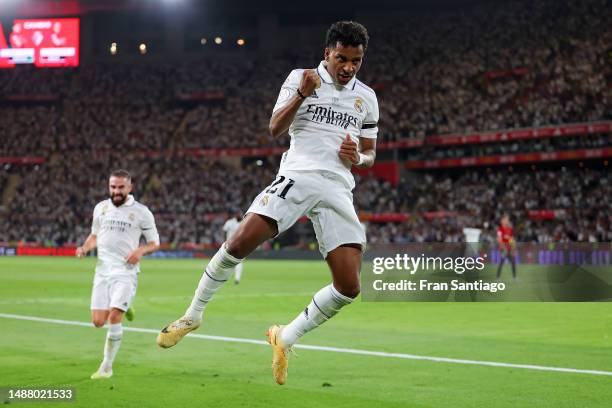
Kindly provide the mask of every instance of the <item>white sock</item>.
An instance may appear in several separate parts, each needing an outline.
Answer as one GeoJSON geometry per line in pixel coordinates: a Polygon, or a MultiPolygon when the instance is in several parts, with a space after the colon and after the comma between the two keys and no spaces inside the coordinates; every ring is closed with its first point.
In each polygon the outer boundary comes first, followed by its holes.
{"type": "Polygon", "coordinates": [[[208,303],[217,291],[230,277],[234,269],[242,260],[234,257],[227,252],[225,248],[224,243],[212,258],[206,268],[200,280],[191,304],[187,310],[185,315],[195,320],[202,320],[203,312],[208,303]]]}
{"type": "Polygon", "coordinates": [[[110,324],[107,333],[105,345],[104,350],[104,359],[101,365],[101,368],[106,371],[112,369],[112,365],[121,343],[123,330],[121,322],[114,324],[110,324]]]}
{"type": "Polygon", "coordinates": [[[235,270],[235,281],[238,282],[240,281],[243,269],[243,263],[239,263],[241,264],[236,265],[235,270]]]}
{"type": "Polygon", "coordinates": [[[322,324],[338,313],[341,308],[346,305],[351,303],[353,299],[341,294],[330,284],[317,292],[308,306],[290,323],[284,327],[281,333],[281,339],[284,345],[288,347],[296,343],[298,339],[308,332],[322,324]]]}

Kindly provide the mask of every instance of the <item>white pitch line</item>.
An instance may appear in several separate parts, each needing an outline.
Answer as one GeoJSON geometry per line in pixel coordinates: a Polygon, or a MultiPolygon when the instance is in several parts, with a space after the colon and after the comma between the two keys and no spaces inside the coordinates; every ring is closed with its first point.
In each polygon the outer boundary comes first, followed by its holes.
{"type": "MultiPolygon", "coordinates": [[[[87,297],[59,297],[39,298],[27,298],[5,299],[0,300],[0,305],[40,304],[89,304],[91,298],[87,297]]],[[[236,294],[216,294],[214,299],[254,298],[271,297],[283,297],[306,296],[311,296],[313,292],[271,292],[273,293],[251,294],[240,293],[236,294]]],[[[180,300],[191,301],[193,295],[187,296],[161,296],[151,297],[139,296],[139,302],[167,302],[180,300]]]]}
{"type": "MultiPolygon", "coordinates": [[[[519,364],[489,361],[471,360],[429,356],[398,353],[393,353],[373,351],[356,349],[298,344],[293,347],[301,349],[352,354],[360,355],[402,359],[427,361],[457,364],[498,367],[544,371],[605,376],[612,376],[612,371],[581,369],[525,364],[519,364]]],[[[0,318],[68,325],[86,327],[93,327],[90,322],[73,321],[2,313],[0,313],[0,318]]],[[[268,345],[267,341],[251,339],[208,335],[191,333],[187,336],[194,338],[217,341],[263,345],[268,345]]],[[[130,327],[123,327],[127,331],[157,334],[159,330],[153,329],[130,327]]]]}

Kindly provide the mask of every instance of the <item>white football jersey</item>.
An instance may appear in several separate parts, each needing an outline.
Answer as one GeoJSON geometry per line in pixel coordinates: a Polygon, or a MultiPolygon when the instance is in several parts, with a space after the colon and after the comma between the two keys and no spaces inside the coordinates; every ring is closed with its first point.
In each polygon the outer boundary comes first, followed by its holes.
{"type": "Polygon", "coordinates": [[[225,233],[226,231],[226,238],[227,240],[231,239],[237,230],[240,223],[235,217],[232,217],[225,222],[222,229],[225,233]]]}
{"type": "MultiPolygon", "coordinates": [[[[346,86],[335,85],[322,60],[316,70],[321,79],[321,86],[309,97],[304,100],[289,128],[289,134],[291,138],[289,150],[283,154],[280,170],[325,170],[341,175],[351,189],[355,186],[354,179],[350,171],[352,164],[340,159],[338,155],[343,139],[349,134],[352,140],[359,144],[359,137],[376,138],[378,130],[379,110],[375,92],[354,77],[346,86]]],[[[296,69],[291,72],[282,86],[273,113],[282,107],[297,93],[304,69],[296,69]]]]}
{"type": "Polygon", "coordinates": [[[129,195],[125,203],[118,207],[113,204],[110,198],[97,204],[94,209],[91,233],[97,236],[98,261],[97,271],[106,274],[116,274],[135,273],[139,271],[139,264],[133,265],[128,264],[125,259],[129,253],[139,247],[140,238],[143,234],[147,243],[154,242],[159,245],[159,236],[157,231],[153,214],[146,206],[136,201],[133,196],[129,195]]]}

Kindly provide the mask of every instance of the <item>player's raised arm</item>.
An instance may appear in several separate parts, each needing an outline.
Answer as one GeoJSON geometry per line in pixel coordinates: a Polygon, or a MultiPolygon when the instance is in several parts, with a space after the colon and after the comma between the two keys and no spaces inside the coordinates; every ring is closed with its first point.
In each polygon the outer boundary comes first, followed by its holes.
{"type": "Polygon", "coordinates": [[[321,81],[319,76],[315,70],[303,70],[301,78],[296,75],[296,71],[293,71],[286,80],[282,87],[269,124],[269,131],[272,136],[276,137],[288,130],[299,108],[304,100],[313,94],[315,90],[321,86],[321,81]]]}

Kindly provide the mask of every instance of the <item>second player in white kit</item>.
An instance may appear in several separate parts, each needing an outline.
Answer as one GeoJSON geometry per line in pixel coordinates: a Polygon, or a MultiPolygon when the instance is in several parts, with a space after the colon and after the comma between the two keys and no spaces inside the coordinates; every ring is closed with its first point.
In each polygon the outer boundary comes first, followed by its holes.
{"type": "Polygon", "coordinates": [[[94,276],[91,300],[92,321],[96,327],[102,327],[108,319],[109,325],[104,351],[104,358],[98,370],[92,375],[91,379],[107,378],[112,376],[112,365],[120,345],[122,337],[122,316],[129,309],[136,293],[141,257],[158,249],[159,245],[159,238],[153,214],[147,207],[136,201],[130,193],[132,188],[130,174],[123,169],[112,172],[109,181],[109,198],[97,204],[94,209],[91,232],[83,246],[77,248],[76,254],[79,258],[96,247],[98,258],[94,276]],[[147,244],[140,246],[141,235],[145,238],[147,244]]]}
{"type": "Polygon", "coordinates": [[[286,326],[274,325],[268,329],[268,340],[273,350],[272,367],[273,377],[278,384],[284,384],[287,378],[288,354],[294,344],[306,333],[316,328],[337,314],[341,308],[351,303],[360,292],[359,275],[362,253],[366,244],[366,237],[353,206],[352,190],[355,183],[350,171],[352,166],[371,167],[374,163],[379,112],[375,92],[355,78],[362,64],[368,41],[367,30],[359,23],[344,21],[332,24],[327,33],[324,60],[314,69],[298,69],[291,72],[281,88],[269,125],[270,134],[277,137],[288,130],[291,140],[289,149],[283,156],[277,178],[257,196],[249,208],[236,233],[215,254],[205,269],[190,306],[182,317],[162,329],[157,340],[158,345],[165,348],[174,346],[184,335],[200,326],[206,306],[220,286],[230,277],[234,267],[265,241],[290,228],[304,214],[312,221],[322,255],[330,267],[333,283],[319,290],[303,311],[286,326]]]}
{"type": "Polygon", "coordinates": [[[128,195],[127,200],[117,208],[109,198],[97,204],[94,210],[91,234],[97,237],[98,260],[96,265],[91,304],[91,310],[117,309],[127,311],[131,304],[136,291],[138,274],[140,270],[140,263],[127,263],[127,258],[134,250],[138,249],[141,236],[145,238],[146,242],[159,245],[159,237],[153,215],[147,207],[136,201],[132,195],[128,195]]]}

